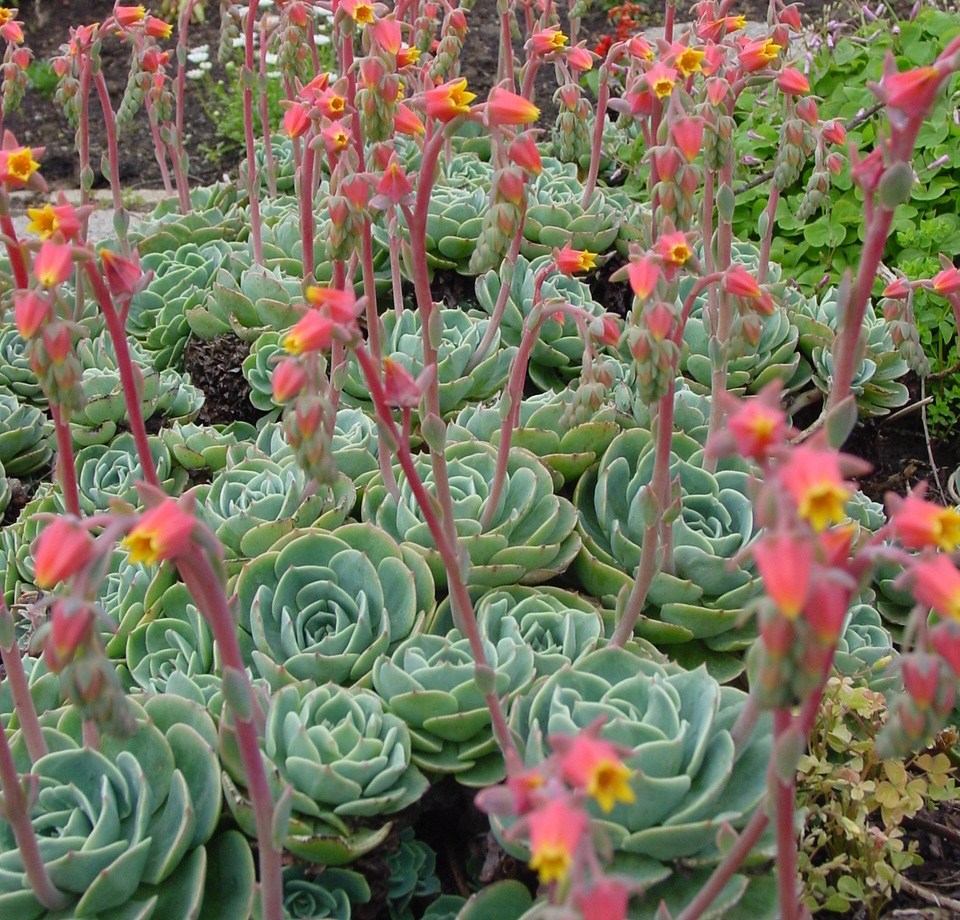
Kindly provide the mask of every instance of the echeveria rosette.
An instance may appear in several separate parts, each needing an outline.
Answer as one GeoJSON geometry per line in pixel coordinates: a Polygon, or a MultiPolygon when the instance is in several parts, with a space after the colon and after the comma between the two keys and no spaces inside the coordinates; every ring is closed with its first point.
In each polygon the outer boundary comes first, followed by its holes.
{"type": "MultiPolygon", "coordinates": [[[[447,445],[446,458],[457,535],[470,557],[469,585],[539,584],[564,571],[578,552],[580,541],[575,531],[576,511],[566,499],[554,495],[552,477],[544,465],[527,451],[517,448],[510,451],[504,487],[488,528],[484,530],[480,524],[495,472],[497,449],[477,441],[461,441],[447,445]]],[[[380,474],[370,481],[361,505],[361,518],[377,523],[399,542],[410,544],[427,559],[437,584],[446,584],[446,575],[439,553],[408,481],[399,464],[393,468],[398,488],[397,496],[387,489],[380,474]]],[[[414,457],[415,468],[428,493],[434,493],[433,471],[429,457],[421,454],[414,457]]]]}
{"type": "Polygon", "coordinates": [[[131,230],[130,237],[142,259],[153,252],[175,254],[179,247],[192,243],[201,247],[212,241],[223,240],[230,243],[245,239],[249,231],[249,222],[237,207],[238,193],[234,183],[222,183],[215,185],[191,190],[191,212],[186,215],[182,214],[176,201],[172,198],[162,202],[135,228],[131,230]]]}
{"type": "Polygon", "coordinates": [[[316,873],[310,872],[310,867],[301,864],[286,867],[283,872],[283,901],[285,920],[351,920],[353,904],[367,904],[371,897],[370,887],[362,874],[346,869],[326,869],[316,873]]]}
{"type": "Polygon", "coordinates": [[[270,330],[261,334],[253,343],[247,356],[242,363],[242,371],[250,386],[250,400],[254,407],[274,418],[278,417],[280,408],[273,398],[272,380],[274,367],[284,352],[281,342],[284,333],[270,330]]]}
{"type": "Polygon", "coordinates": [[[252,456],[222,470],[209,485],[197,489],[200,514],[222,542],[228,556],[236,560],[254,557],[264,552],[283,536],[295,529],[311,526],[329,529],[342,523],[356,502],[356,493],[352,483],[342,474],[332,486],[319,486],[310,493],[306,475],[292,459],[277,463],[265,457],[252,456]]]}
{"type": "MultiPolygon", "coordinates": [[[[429,782],[411,761],[411,736],[403,720],[387,711],[377,694],[358,688],[348,689],[331,683],[303,692],[296,686],[285,686],[272,695],[267,713],[263,748],[273,783],[292,788],[292,812],[282,847],[302,860],[336,866],[346,865],[382,843],[392,828],[390,817],[417,802],[429,787],[429,782]]],[[[221,746],[228,773],[223,776],[227,800],[242,829],[251,836],[255,833],[252,810],[236,783],[243,774],[236,751],[222,737],[221,746]]]]}
{"type": "MultiPolygon", "coordinates": [[[[489,398],[501,389],[508,377],[517,348],[502,346],[498,331],[493,337],[486,355],[477,366],[468,371],[468,363],[476,354],[491,321],[472,316],[459,309],[441,309],[437,312],[439,336],[433,343],[437,354],[440,412],[445,415],[462,407],[465,403],[489,398]]],[[[401,315],[391,310],[382,316],[382,333],[381,346],[383,354],[401,365],[416,378],[423,369],[423,346],[419,311],[406,309],[401,315]]],[[[351,357],[343,384],[344,396],[365,407],[370,401],[369,390],[355,357],[351,357]]]]}
{"type": "MultiPolygon", "coordinates": [[[[632,772],[630,780],[634,803],[619,802],[606,814],[592,801],[588,806],[591,816],[615,849],[614,868],[650,886],[631,916],[654,916],[659,900],[674,886],[687,900],[697,891],[720,857],[716,836],[725,823],[741,829],[766,792],[768,763],[772,748],[770,720],[764,715],[738,756],[730,732],[748,699],[744,692],[720,685],[701,667],[688,671],[678,665],[654,661],[611,646],[591,653],[570,667],[557,672],[518,699],[510,713],[509,724],[519,738],[526,766],[535,767],[550,755],[549,736],[578,734],[603,716],[602,737],[632,752],[624,760],[632,772]],[[685,864],[675,886],[663,885],[680,867],[678,860],[685,864]]],[[[495,832],[504,830],[499,819],[493,819],[495,832]]],[[[507,847],[522,856],[515,842],[507,847]]]]}
{"type": "Polygon", "coordinates": [[[300,280],[279,270],[254,265],[240,272],[239,277],[223,267],[219,270],[203,305],[187,311],[187,320],[193,332],[201,338],[208,339],[231,332],[246,342],[252,342],[265,331],[289,328],[299,319],[302,293],[300,280]]]}
{"type": "MultiPolygon", "coordinates": [[[[498,271],[491,269],[478,277],[475,284],[477,300],[487,314],[493,316],[502,286],[507,285],[509,292],[500,325],[500,330],[505,344],[520,346],[524,322],[532,309],[537,274],[553,261],[551,255],[541,256],[529,261],[521,254],[514,265],[505,260],[498,271]]],[[[580,374],[585,345],[574,320],[566,315],[542,324],[530,355],[529,376],[541,390],[561,389],[580,374]]],[[[541,288],[543,301],[564,301],[595,316],[603,316],[604,308],[594,300],[588,286],[578,279],[553,271],[545,278],[541,288]]]]}
{"type": "Polygon", "coordinates": [[[859,602],[852,605],[847,617],[843,632],[838,642],[834,663],[835,668],[841,675],[865,682],[872,689],[886,693],[901,681],[896,669],[888,667],[899,653],[894,647],[892,634],[884,625],[880,615],[871,603],[859,602]]]}
{"type": "MultiPolygon", "coordinates": [[[[61,705],[60,676],[49,671],[43,658],[24,654],[21,659],[31,698],[37,712],[41,713],[56,709],[61,705]]],[[[5,679],[0,684],[0,730],[7,729],[11,732],[19,726],[19,719],[12,697],[10,680],[5,679]]]]}
{"type": "Polygon", "coordinates": [[[0,461],[9,477],[23,477],[35,474],[49,465],[53,453],[51,445],[52,425],[43,412],[35,406],[22,403],[11,393],[0,392],[0,461]]]}
{"type": "MultiPolygon", "coordinates": [[[[533,651],[537,677],[552,673],[595,649],[604,635],[604,625],[601,613],[593,603],[582,595],[552,586],[531,587],[512,585],[484,592],[478,588],[469,589],[481,635],[496,645],[505,636],[527,644],[533,651]]],[[[429,631],[437,635],[454,628],[449,596],[437,607],[437,614],[429,631]]]]}
{"type": "MultiPolygon", "coordinates": [[[[679,377],[676,382],[674,392],[674,430],[688,436],[704,447],[709,431],[711,396],[691,387],[685,378],[679,377]]],[[[614,386],[614,401],[620,415],[619,420],[624,428],[638,427],[651,430],[654,422],[656,406],[648,403],[638,396],[630,382],[631,370],[620,364],[620,375],[614,386]]]]}
{"type": "Polygon", "coordinates": [[[609,201],[601,189],[595,189],[587,208],[582,208],[583,186],[577,176],[577,166],[544,156],[542,173],[529,186],[527,210],[523,226],[522,254],[529,259],[551,254],[554,248],[562,248],[568,244],[573,249],[604,253],[615,244],[621,221],[620,208],[609,201]]]}
{"type": "Polygon", "coordinates": [[[50,752],[32,764],[17,733],[11,740],[18,770],[35,776],[38,792],[30,811],[43,861],[53,884],[70,898],[71,906],[62,912],[47,912],[39,905],[28,885],[10,825],[0,822],[0,915],[24,919],[135,917],[151,920],[196,916],[247,916],[253,903],[254,868],[249,846],[240,834],[230,830],[215,837],[221,814],[216,728],[202,708],[180,698],[166,694],[130,702],[137,719],[134,735],[121,740],[104,733],[98,750],[83,745],[81,713],[72,708],[49,711],[40,716],[50,752]]]}
{"type": "MultiPolygon", "coordinates": [[[[524,448],[539,458],[559,479],[559,486],[576,481],[583,472],[598,460],[620,429],[616,410],[611,404],[595,408],[581,403],[582,391],[571,385],[559,391],[551,391],[521,400],[518,428],[513,430],[512,447],[524,448]]],[[[455,418],[454,425],[465,430],[473,439],[498,446],[503,418],[498,406],[471,405],[464,407],[455,418]]],[[[447,432],[451,440],[460,436],[452,426],[447,432]]]]}
{"type": "MultiPolygon", "coordinates": [[[[97,444],[82,448],[76,455],[81,512],[88,515],[108,510],[111,499],[118,498],[133,505],[139,504],[136,483],[144,480],[132,434],[125,433],[116,437],[109,446],[97,444]]],[[[158,437],[150,436],[148,441],[162,490],[169,495],[177,496],[186,484],[187,472],[175,465],[168,449],[158,437]]]]}
{"type": "MultiPolygon", "coordinates": [[[[419,635],[405,642],[389,657],[380,657],[373,668],[373,685],[389,710],[402,718],[411,731],[414,763],[430,774],[454,774],[459,782],[469,786],[482,786],[500,781],[504,775],[503,759],[492,732],[489,710],[475,679],[475,661],[468,641],[453,629],[446,636],[419,635]]],[[[516,634],[508,634],[496,643],[483,639],[486,659],[494,673],[494,693],[507,702],[527,687],[535,677],[533,650],[516,634]]]]}
{"type": "Polygon", "coordinates": [[[416,838],[414,828],[408,827],[401,832],[398,848],[384,858],[388,874],[387,889],[387,907],[391,920],[414,920],[414,914],[410,907],[412,898],[426,898],[440,894],[440,881],[436,874],[436,852],[426,843],[416,838]]]}
{"type": "MultiPolygon", "coordinates": [[[[780,379],[788,392],[805,387],[811,376],[809,365],[801,360],[798,348],[799,333],[793,320],[791,311],[777,304],[772,315],[761,317],[759,338],[755,345],[747,342],[742,335],[737,335],[727,363],[727,390],[754,394],[773,379],[780,379]]],[[[710,332],[703,313],[709,296],[705,290],[696,299],[684,332],[680,369],[693,383],[708,391],[711,386],[712,364],[710,357],[710,332]]],[[[731,261],[756,277],[759,269],[760,251],[750,243],[734,241],[731,261]]],[[[765,285],[781,290],[781,267],[775,263],[769,263],[765,285]]],[[[693,277],[684,277],[679,284],[678,301],[682,304],[694,283],[693,277]]]]}
{"type": "Polygon", "coordinates": [[[167,690],[169,680],[176,673],[193,680],[200,680],[219,671],[219,657],[210,627],[196,606],[185,585],[177,581],[164,592],[156,615],[144,620],[130,632],[126,642],[126,666],[133,682],[146,692],[161,693],[167,690]]]}
{"type": "Polygon", "coordinates": [[[208,426],[191,423],[174,422],[169,428],[162,429],[159,436],[170,452],[176,463],[188,471],[208,470],[215,473],[226,465],[228,449],[236,444],[252,441],[257,435],[257,429],[245,422],[238,421],[227,425],[208,426]]]}
{"type": "Polygon", "coordinates": [[[47,407],[48,401],[35,374],[31,368],[26,352],[26,344],[19,334],[15,325],[10,322],[0,329],[0,391],[16,396],[22,403],[43,409],[47,407]]]}
{"type": "MultiPolygon", "coordinates": [[[[694,439],[682,434],[674,434],[670,478],[679,477],[683,504],[673,524],[673,573],[659,572],[653,580],[644,612],[637,625],[635,633],[655,643],[675,645],[670,654],[682,657],[687,664],[706,661],[714,673],[729,680],[743,669],[738,657],[729,653],[743,650],[756,635],[752,626],[741,626],[749,602],[759,594],[759,582],[744,562],[733,562],[755,536],[751,501],[748,496],[749,471],[737,460],[724,461],[715,474],[701,468],[702,448],[694,439]]],[[[631,585],[640,559],[645,525],[643,518],[643,491],[651,480],[654,458],[654,441],[648,430],[634,429],[616,436],[600,463],[581,477],[574,494],[583,546],[574,568],[589,593],[601,598],[614,598],[631,585]]]]}
{"type": "MultiPolygon", "coordinates": [[[[851,387],[861,416],[873,417],[885,415],[906,403],[909,397],[907,387],[900,381],[910,370],[893,341],[889,322],[877,316],[872,305],[868,303],[864,317],[862,337],[864,342],[859,363],[855,369],[851,387]]],[[[805,298],[794,292],[790,300],[794,321],[800,330],[799,349],[811,366],[813,383],[826,395],[831,391],[834,368],[833,344],[840,322],[837,289],[831,288],[819,296],[805,298]]]]}
{"type": "Polygon", "coordinates": [[[434,606],[434,583],[422,558],[414,550],[401,548],[388,534],[371,524],[345,524],[328,533],[318,530],[294,531],[244,565],[236,584],[242,645],[249,663],[274,687],[294,681],[354,683],[367,677],[377,657],[388,653],[419,628],[434,606]]]}

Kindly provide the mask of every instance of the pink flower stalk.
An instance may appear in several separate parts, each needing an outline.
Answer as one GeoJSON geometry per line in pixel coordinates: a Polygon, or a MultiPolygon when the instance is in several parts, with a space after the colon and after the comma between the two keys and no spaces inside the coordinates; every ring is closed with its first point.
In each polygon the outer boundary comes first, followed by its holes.
{"type": "Polygon", "coordinates": [[[562,273],[568,275],[589,271],[596,268],[596,254],[586,250],[575,250],[568,244],[561,249],[555,249],[553,254],[557,269],[562,273]]]}
{"type": "Polygon", "coordinates": [[[902,499],[893,495],[887,497],[894,534],[904,547],[912,549],[921,549],[929,547],[936,547],[946,552],[952,552],[960,546],[960,511],[954,508],[940,506],[923,498],[915,492],[902,499]]]}
{"type": "Polygon", "coordinates": [[[540,114],[540,109],[526,98],[496,85],[491,91],[484,109],[484,116],[487,124],[491,126],[512,126],[525,125],[537,121],[540,114]]]}
{"type": "Polygon", "coordinates": [[[811,542],[788,532],[767,534],[752,545],[752,553],[766,591],[782,615],[792,620],[796,619],[804,608],[811,591],[814,557],[814,550],[811,542]]]}
{"type": "Polygon", "coordinates": [[[536,871],[542,884],[565,881],[572,866],[575,854],[588,828],[588,819],[582,808],[575,807],[567,797],[557,797],[552,799],[543,807],[531,813],[528,819],[529,824],[531,853],[530,867],[536,871]]]}
{"type": "Polygon", "coordinates": [[[287,352],[294,355],[328,350],[332,344],[334,324],[330,318],[317,310],[309,310],[282,339],[282,345],[287,352]]]}
{"type": "Polygon", "coordinates": [[[531,35],[530,43],[535,53],[542,55],[548,55],[557,52],[563,51],[568,41],[567,36],[558,28],[554,28],[536,31],[531,35]]]}
{"type": "Polygon", "coordinates": [[[810,524],[816,532],[824,531],[830,524],[842,522],[846,517],[844,508],[853,493],[841,475],[838,453],[834,451],[801,444],[791,451],[779,473],[780,480],[794,502],[799,516],[810,524]]]}
{"type": "Polygon", "coordinates": [[[581,789],[597,801],[603,811],[607,813],[613,810],[617,802],[632,803],[636,799],[629,782],[632,772],[623,762],[618,750],[612,743],[582,731],[571,740],[561,759],[561,771],[566,782],[574,788],[581,789]]]}
{"type": "Polygon", "coordinates": [[[15,324],[20,335],[25,340],[31,340],[51,316],[51,305],[49,301],[33,290],[28,291],[21,291],[14,294],[14,316],[15,324]]]}
{"type": "Polygon", "coordinates": [[[688,162],[694,161],[702,146],[704,127],[704,120],[697,116],[685,116],[675,121],[671,126],[671,134],[677,147],[688,162]]]}
{"type": "Polygon", "coordinates": [[[94,554],[94,540],[89,531],[78,519],[68,516],[62,516],[49,523],[41,532],[34,545],[35,584],[46,591],[86,567],[94,554]]]}
{"type": "Polygon", "coordinates": [[[608,877],[601,877],[588,887],[581,890],[575,897],[581,912],[583,920],[625,920],[630,896],[629,889],[620,882],[608,877]]]}
{"type": "Polygon", "coordinates": [[[281,404],[300,394],[307,382],[307,374],[301,363],[292,357],[279,362],[274,369],[272,377],[272,389],[274,401],[281,404]]]}
{"type": "Polygon", "coordinates": [[[445,123],[470,112],[470,103],[476,98],[476,94],[468,91],[466,77],[459,80],[450,81],[434,88],[426,91],[425,95],[427,115],[445,123]]]}
{"type": "Polygon", "coordinates": [[[639,259],[630,261],[627,268],[628,279],[635,296],[643,300],[650,296],[655,290],[663,272],[658,260],[645,255],[639,259]]]}
{"type": "Polygon", "coordinates": [[[517,136],[508,149],[508,156],[511,161],[532,175],[541,175],[543,168],[541,156],[532,133],[528,132],[517,136]]]}
{"type": "Polygon", "coordinates": [[[810,91],[810,84],[808,78],[800,71],[793,67],[786,67],[778,74],[777,81],[778,86],[783,93],[787,95],[804,95],[810,91]]]}
{"type": "Polygon", "coordinates": [[[34,260],[33,269],[34,275],[43,288],[51,288],[68,279],[73,274],[73,253],[71,245],[50,239],[43,243],[34,260]]]}
{"type": "Polygon", "coordinates": [[[150,565],[184,556],[194,551],[193,544],[193,535],[196,525],[196,518],[172,498],[163,498],[160,503],[144,512],[122,542],[128,550],[129,562],[150,565]]]}
{"type": "Polygon", "coordinates": [[[912,571],[914,596],[919,603],[952,620],[960,621],[960,572],[948,556],[939,554],[931,558],[924,559],[913,566],[912,571]]]}

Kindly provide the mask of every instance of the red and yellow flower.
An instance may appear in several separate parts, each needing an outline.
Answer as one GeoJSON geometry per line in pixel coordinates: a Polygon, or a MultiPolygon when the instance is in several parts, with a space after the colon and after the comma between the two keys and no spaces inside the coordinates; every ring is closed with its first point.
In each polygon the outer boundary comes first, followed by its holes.
{"type": "Polygon", "coordinates": [[[128,550],[130,564],[142,563],[153,565],[191,552],[193,534],[196,523],[194,516],[183,509],[174,499],[165,498],[161,503],[144,512],[137,523],[121,542],[128,550]]]}
{"type": "Polygon", "coordinates": [[[537,871],[541,883],[562,882],[566,879],[573,863],[575,854],[588,828],[588,819],[583,810],[574,806],[567,798],[559,797],[553,799],[542,808],[529,814],[529,823],[531,855],[530,868],[537,871]]]}

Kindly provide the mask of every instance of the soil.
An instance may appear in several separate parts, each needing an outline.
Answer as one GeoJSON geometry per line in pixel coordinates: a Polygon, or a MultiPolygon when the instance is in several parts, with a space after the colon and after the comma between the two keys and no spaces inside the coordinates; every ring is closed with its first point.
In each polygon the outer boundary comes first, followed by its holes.
{"type": "Polygon", "coordinates": [[[243,421],[255,424],[262,414],[250,403],[250,385],[242,373],[242,363],[249,353],[249,345],[233,334],[206,341],[193,338],[188,342],[184,355],[184,370],[190,375],[192,383],[203,391],[206,398],[197,420],[199,424],[212,425],[243,421]]]}

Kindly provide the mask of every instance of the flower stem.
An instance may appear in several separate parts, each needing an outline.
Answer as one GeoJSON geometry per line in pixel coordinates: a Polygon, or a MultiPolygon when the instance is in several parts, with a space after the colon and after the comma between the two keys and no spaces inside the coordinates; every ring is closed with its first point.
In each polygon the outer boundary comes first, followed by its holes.
{"type": "Polygon", "coordinates": [[[51,402],[50,409],[54,424],[58,450],[56,468],[64,498],[67,512],[77,517],[81,516],[75,460],[73,449],[72,436],[69,423],[63,416],[59,405],[51,402]]]}
{"type": "Polygon", "coordinates": [[[245,718],[235,711],[234,716],[238,745],[244,768],[256,826],[260,869],[260,889],[263,920],[283,920],[281,853],[273,839],[273,825],[274,804],[261,754],[255,720],[262,722],[263,714],[255,698],[253,688],[243,662],[237,638],[235,621],[229,607],[222,583],[206,555],[200,552],[178,558],[177,565],[184,582],[210,626],[220,650],[223,668],[234,672],[240,679],[252,714],[245,718]]]}
{"type": "MultiPolygon", "coordinates": [[[[780,909],[780,920],[797,920],[798,901],[796,888],[797,874],[797,843],[793,825],[795,812],[795,784],[792,777],[786,784],[778,776],[774,781],[776,785],[774,794],[776,815],[777,858],[777,884],[780,909]]],[[[775,739],[779,740],[791,727],[792,719],[789,709],[776,709],[774,713],[775,739]]]]}
{"type": "Polygon", "coordinates": [[[129,256],[130,248],[125,217],[125,211],[122,198],[119,171],[119,157],[115,113],[112,108],[108,90],[102,69],[98,69],[94,77],[96,87],[103,115],[107,135],[111,190],[114,210],[121,220],[114,222],[120,229],[119,237],[123,256],[129,256]]]}
{"type": "Polygon", "coordinates": [[[254,66],[254,30],[256,5],[251,2],[247,6],[244,37],[245,56],[243,78],[243,114],[247,165],[247,185],[250,213],[251,232],[254,260],[258,266],[263,266],[264,262],[257,176],[255,157],[255,145],[253,119],[253,90],[256,77],[254,66]]]}
{"type": "Polygon", "coordinates": [[[13,619],[2,597],[0,597],[0,622],[3,626],[2,632],[8,631],[12,640],[8,648],[0,642],[0,660],[4,667],[10,686],[13,703],[30,759],[34,763],[48,752],[23,666],[21,654],[16,642],[13,619]]]}

